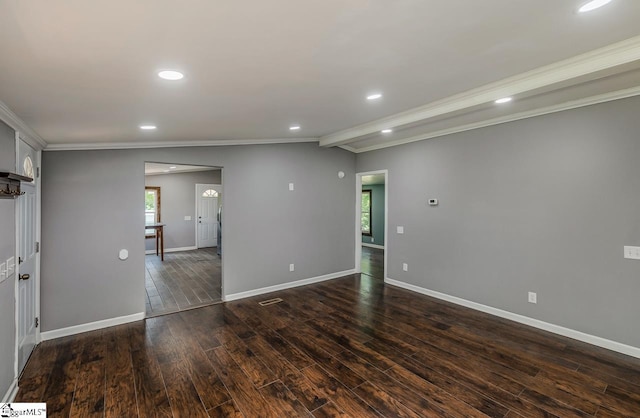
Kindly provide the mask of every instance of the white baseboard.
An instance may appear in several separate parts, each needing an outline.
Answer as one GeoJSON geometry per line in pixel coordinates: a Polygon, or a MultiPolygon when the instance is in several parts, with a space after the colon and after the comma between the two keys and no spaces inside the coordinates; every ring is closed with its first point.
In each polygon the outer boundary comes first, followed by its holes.
{"type": "MultiPolygon", "coordinates": [[[[164,250],[165,253],[179,252],[186,251],[195,250],[199,248],[195,246],[191,246],[189,247],[183,247],[169,248],[164,250]]],[[[151,250],[146,250],[145,253],[147,255],[156,253],[156,252],[155,248],[151,250]]]]}
{"type": "Polygon", "coordinates": [[[375,244],[368,243],[362,242],[361,246],[373,248],[380,249],[384,250],[384,246],[375,244]]]}
{"type": "Polygon", "coordinates": [[[417,286],[388,278],[386,278],[385,283],[426,295],[493,315],[560,335],[614,351],[638,358],[640,358],[640,348],[628,345],[578,331],[532,318],[474,302],[417,286]]]}
{"type": "Polygon", "coordinates": [[[44,341],[67,336],[100,329],[123,324],[145,319],[145,312],[139,312],[139,313],[118,317],[92,322],[59,329],[43,332],[41,334],[42,341],[44,341]]]}
{"type": "Polygon", "coordinates": [[[17,394],[18,390],[18,380],[14,379],[12,383],[3,397],[1,403],[8,403],[13,402],[17,394]]]}
{"type": "Polygon", "coordinates": [[[324,281],[333,279],[353,274],[355,274],[355,269],[352,269],[343,271],[296,281],[257,289],[223,296],[223,301],[228,302],[272,292],[306,285],[324,281]]]}

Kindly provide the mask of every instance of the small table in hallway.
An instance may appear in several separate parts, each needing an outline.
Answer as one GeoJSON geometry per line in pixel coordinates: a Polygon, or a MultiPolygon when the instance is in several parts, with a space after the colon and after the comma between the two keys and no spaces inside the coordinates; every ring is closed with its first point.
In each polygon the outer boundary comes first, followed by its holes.
{"type": "Polygon", "coordinates": [[[155,229],[156,247],[156,256],[160,251],[161,260],[164,261],[164,246],[163,231],[164,223],[156,223],[152,224],[145,224],[145,231],[149,229],[155,229]]]}

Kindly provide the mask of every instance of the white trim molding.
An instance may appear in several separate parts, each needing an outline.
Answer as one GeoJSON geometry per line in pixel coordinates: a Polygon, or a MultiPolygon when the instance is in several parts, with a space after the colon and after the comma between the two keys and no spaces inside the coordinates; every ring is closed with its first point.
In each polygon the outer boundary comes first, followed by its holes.
{"type": "Polygon", "coordinates": [[[139,313],[102,320],[58,329],[44,332],[41,333],[41,337],[42,341],[45,341],[86,332],[110,327],[137,321],[145,319],[145,312],[139,312],[139,313]]]}
{"type": "Polygon", "coordinates": [[[4,395],[2,399],[1,403],[8,403],[13,402],[17,394],[18,390],[18,380],[17,378],[13,380],[13,381],[4,395]]]}
{"type": "Polygon", "coordinates": [[[43,139],[10,109],[4,102],[0,101],[0,119],[8,125],[15,131],[20,133],[21,138],[26,142],[30,144],[34,149],[39,150],[44,148],[47,146],[47,142],[43,139]]]}
{"type": "Polygon", "coordinates": [[[355,269],[351,269],[345,271],[337,272],[324,275],[276,285],[261,288],[253,290],[226,295],[223,296],[223,301],[228,302],[273,292],[297,287],[311,284],[334,279],[353,274],[355,274],[355,269]]]}
{"type": "MultiPolygon", "coordinates": [[[[188,247],[179,247],[166,249],[165,248],[164,253],[171,253],[176,252],[189,251],[199,249],[195,246],[190,246],[188,247]]],[[[147,250],[145,251],[145,255],[149,255],[157,253],[155,249],[151,249],[153,250],[147,250]]]]}
{"type": "Polygon", "coordinates": [[[144,141],[121,142],[83,143],[71,143],[49,144],[44,151],[64,151],[87,150],[104,150],[127,149],[164,148],[187,147],[235,146],[236,145],[259,145],[278,144],[319,142],[319,138],[278,138],[274,139],[251,139],[196,141],[173,141],[151,142],[144,141]]]}
{"type": "Polygon", "coordinates": [[[560,335],[637,358],[640,358],[640,348],[628,345],[571,329],[507,311],[453,296],[392,279],[386,278],[385,283],[418,293],[463,306],[536,328],[560,335]]]}

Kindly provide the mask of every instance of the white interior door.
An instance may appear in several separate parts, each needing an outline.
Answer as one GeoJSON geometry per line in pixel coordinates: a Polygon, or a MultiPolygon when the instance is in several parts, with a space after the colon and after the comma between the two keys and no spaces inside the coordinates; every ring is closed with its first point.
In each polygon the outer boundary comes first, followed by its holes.
{"type": "Polygon", "coordinates": [[[36,320],[37,316],[36,295],[37,284],[36,271],[36,239],[37,199],[35,179],[36,152],[28,145],[19,140],[18,165],[18,171],[23,175],[34,178],[34,183],[21,183],[21,190],[25,193],[17,199],[18,217],[18,276],[17,320],[18,332],[18,373],[22,371],[36,343],[36,320]]]}
{"type": "Polygon", "coordinates": [[[196,184],[197,210],[196,216],[197,238],[197,248],[213,247],[217,246],[217,230],[218,226],[217,219],[218,206],[221,195],[221,186],[210,184],[196,184]]]}

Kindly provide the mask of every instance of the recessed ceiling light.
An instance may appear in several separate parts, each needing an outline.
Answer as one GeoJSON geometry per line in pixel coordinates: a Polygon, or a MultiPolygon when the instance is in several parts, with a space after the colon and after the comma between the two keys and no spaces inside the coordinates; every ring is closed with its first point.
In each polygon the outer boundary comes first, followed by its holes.
{"type": "Polygon", "coordinates": [[[294,126],[290,126],[289,129],[293,131],[295,130],[299,130],[301,127],[298,125],[292,125],[294,126]]]}
{"type": "Polygon", "coordinates": [[[377,93],[369,95],[365,98],[367,98],[367,100],[374,100],[379,99],[383,96],[381,95],[383,94],[377,93]]]}
{"type": "Polygon", "coordinates": [[[591,11],[601,7],[611,2],[611,0],[593,0],[588,2],[579,8],[578,11],[582,13],[591,11]]]}
{"type": "Polygon", "coordinates": [[[393,132],[393,130],[391,129],[387,129],[389,128],[381,130],[381,133],[385,133],[384,134],[393,132]]]}
{"type": "Polygon", "coordinates": [[[511,101],[512,101],[512,97],[506,97],[496,100],[495,101],[496,104],[502,104],[507,103],[511,101]]]}
{"type": "Polygon", "coordinates": [[[154,130],[158,128],[154,125],[141,125],[138,127],[142,130],[154,130]]]}
{"type": "Polygon", "coordinates": [[[176,166],[170,166],[169,169],[175,169],[178,167],[176,166]]]}
{"type": "Polygon", "coordinates": [[[178,71],[172,70],[165,70],[159,72],[158,75],[162,79],[174,81],[182,79],[184,76],[184,74],[178,71]]]}

